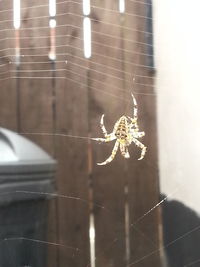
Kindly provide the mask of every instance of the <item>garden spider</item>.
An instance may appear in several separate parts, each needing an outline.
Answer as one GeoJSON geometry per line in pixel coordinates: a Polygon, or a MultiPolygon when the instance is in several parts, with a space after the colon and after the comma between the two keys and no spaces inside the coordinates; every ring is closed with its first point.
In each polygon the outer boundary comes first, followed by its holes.
{"type": "Polygon", "coordinates": [[[116,141],[110,157],[103,162],[101,163],[96,163],[99,165],[105,165],[111,162],[114,158],[119,147],[122,155],[125,158],[130,158],[130,156],[128,150],[128,146],[133,142],[139,147],[141,148],[141,155],[139,159],[137,160],[142,160],[144,157],[147,148],[139,141],[136,139],[143,137],[145,134],[145,132],[139,132],[139,128],[137,122],[138,117],[137,116],[137,103],[132,93],[133,104],[134,104],[133,118],[123,115],[115,124],[112,133],[108,134],[106,129],[104,125],[104,113],[102,116],[100,122],[100,126],[102,130],[105,137],[106,138],[91,138],[94,140],[102,142],[108,142],[112,141],[116,139],[116,141]]]}

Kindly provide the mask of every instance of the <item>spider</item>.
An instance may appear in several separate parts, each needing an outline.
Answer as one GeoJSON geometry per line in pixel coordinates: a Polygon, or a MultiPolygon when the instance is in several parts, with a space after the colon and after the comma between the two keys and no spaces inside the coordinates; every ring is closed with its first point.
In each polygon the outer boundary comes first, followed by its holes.
{"type": "Polygon", "coordinates": [[[113,130],[109,135],[104,125],[104,114],[101,116],[100,125],[101,128],[105,137],[106,138],[91,138],[94,140],[101,142],[108,142],[112,141],[116,139],[116,141],[114,147],[110,156],[105,161],[101,163],[97,163],[97,165],[105,165],[111,162],[114,158],[116,154],[119,147],[122,155],[125,158],[130,158],[130,155],[128,151],[128,146],[134,141],[135,145],[141,148],[141,155],[139,159],[137,160],[141,160],[143,159],[146,152],[147,147],[146,147],[139,141],[136,139],[143,137],[145,134],[145,132],[139,132],[139,128],[137,122],[138,117],[137,116],[137,104],[136,100],[133,95],[131,93],[132,97],[134,106],[133,114],[133,118],[123,115],[115,124],[113,130]]]}

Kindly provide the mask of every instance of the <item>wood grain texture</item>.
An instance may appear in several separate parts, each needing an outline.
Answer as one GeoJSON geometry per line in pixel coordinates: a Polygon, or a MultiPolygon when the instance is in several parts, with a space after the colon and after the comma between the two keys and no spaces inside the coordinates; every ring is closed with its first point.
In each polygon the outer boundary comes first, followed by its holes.
{"type": "MultiPolygon", "coordinates": [[[[88,267],[90,262],[89,251],[89,214],[91,210],[91,199],[95,218],[96,244],[96,267],[123,267],[130,263],[137,267],[160,267],[160,262],[158,253],[143,259],[146,255],[159,248],[158,227],[159,220],[157,208],[143,218],[143,215],[158,203],[159,188],[158,183],[157,151],[156,100],[153,86],[154,82],[152,69],[147,66],[146,57],[147,50],[145,44],[145,6],[134,1],[126,1],[126,9],[129,14],[120,15],[118,11],[118,1],[108,1],[96,0],[92,1],[91,15],[92,29],[92,56],[89,60],[84,58],[83,43],[83,24],[82,1],[67,1],[57,0],[57,22],[56,35],[57,55],[55,88],[52,81],[52,64],[48,57],[50,46],[50,35],[48,11],[48,0],[41,1],[44,7],[34,8],[39,3],[34,0],[22,2],[22,27],[20,31],[22,60],[19,73],[15,73],[15,65],[8,62],[14,62],[14,44],[13,39],[1,40],[0,77],[7,77],[3,72],[7,71],[10,79],[1,81],[0,116],[1,125],[14,130],[18,129],[22,133],[47,133],[51,135],[28,135],[28,137],[58,159],[57,188],[59,196],[51,201],[48,231],[48,241],[60,243],[65,246],[48,246],[49,255],[48,262],[48,267],[61,267],[65,266],[82,267],[88,267]],[[99,125],[101,115],[105,114],[105,126],[110,133],[116,121],[121,115],[126,114],[132,116],[133,108],[131,96],[133,90],[138,103],[139,129],[146,132],[146,136],[141,141],[149,148],[143,161],[137,161],[141,151],[133,143],[130,147],[131,158],[127,160],[123,159],[119,152],[113,162],[106,166],[97,166],[97,162],[103,162],[111,153],[115,142],[100,144],[93,142],[91,148],[86,138],[73,138],[50,134],[57,133],[85,137],[89,135],[93,137],[104,137],[99,125]],[[127,260],[125,213],[125,203],[129,205],[130,227],[130,259],[127,260]],[[92,156],[92,168],[89,174],[89,152],[92,156]],[[129,191],[128,197],[123,193],[127,184],[129,191]],[[17,75],[20,79],[17,88],[16,79],[11,78],[17,75]]],[[[1,38],[14,38],[11,22],[0,25],[9,29],[1,33],[1,38]]],[[[12,3],[4,0],[2,9],[8,9],[12,7],[12,3]]],[[[2,19],[12,19],[12,11],[2,15],[2,19]]]]}
{"type": "MultiPolygon", "coordinates": [[[[145,131],[146,135],[141,140],[147,147],[147,152],[145,157],[142,161],[138,161],[141,151],[140,149],[133,145],[131,149],[131,158],[128,162],[128,177],[129,195],[130,221],[132,226],[130,229],[130,235],[131,253],[130,262],[137,266],[145,267],[146,266],[151,267],[160,266],[160,257],[158,252],[142,260],[142,258],[146,255],[159,248],[159,235],[158,230],[159,222],[158,209],[156,209],[140,220],[137,220],[140,218],[155,205],[159,202],[159,193],[157,155],[157,139],[156,116],[156,99],[153,86],[154,80],[152,69],[147,66],[147,58],[143,55],[147,53],[147,45],[139,45],[147,42],[145,31],[146,31],[146,21],[144,18],[146,15],[146,6],[142,4],[131,2],[127,3],[127,9],[131,14],[135,14],[137,16],[129,16],[125,22],[125,26],[133,25],[133,28],[137,30],[136,34],[125,33],[125,37],[133,41],[134,45],[129,42],[125,42],[125,49],[132,49],[136,55],[125,55],[125,60],[135,63],[135,67],[125,63],[125,68],[126,72],[132,72],[135,77],[135,84],[133,84],[133,90],[138,103],[138,107],[139,127],[141,131],[145,131]]],[[[129,110],[130,114],[133,113],[132,106],[129,106],[129,110]]]]}
{"type": "MultiPolygon", "coordinates": [[[[118,6],[116,1],[94,1],[91,16],[94,20],[92,24],[92,28],[93,32],[92,39],[94,43],[93,48],[93,52],[90,64],[90,84],[92,88],[90,91],[90,119],[92,136],[99,137],[103,137],[100,125],[101,114],[105,114],[105,125],[109,133],[113,130],[114,124],[119,117],[123,114],[125,105],[124,96],[122,65],[122,54],[120,50],[121,46],[120,26],[120,16],[109,12],[106,10],[117,10],[118,6]],[[116,26],[111,25],[116,24],[116,26]]],[[[93,166],[93,176],[94,202],[99,204],[106,209],[94,208],[95,217],[96,239],[96,266],[114,266],[116,267],[125,266],[125,210],[124,206],[125,202],[124,187],[124,172],[123,161],[118,152],[113,162],[105,166],[97,166],[97,162],[101,162],[108,158],[112,151],[115,142],[104,144],[93,143],[93,150],[94,157],[93,166]]]]}
{"type": "MultiPolygon", "coordinates": [[[[49,43],[49,33],[50,35],[48,12],[48,1],[46,0],[41,3],[45,6],[43,7],[36,7],[39,5],[34,1],[26,1],[22,3],[22,10],[21,14],[22,18],[22,23],[20,31],[20,39],[22,60],[18,74],[19,78],[20,120],[20,132],[37,133],[52,133],[53,129],[53,121],[52,106],[53,102],[52,89],[52,80],[51,63],[48,57],[48,54],[50,50],[49,43]],[[36,17],[41,17],[41,19],[32,19],[36,17]],[[40,38],[44,36],[47,38],[40,38]]],[[[44,136],[40,135],[35,136],[31,134],[29,137],[44,148],[48,153],[53,154],[53,137],[48,135],[44,136]]]]}
{"type": "MultiPolygon", "coordinates": [[[[34,0],[30,1],[21,1],[21,18],[22,20],[20,32],[21,60],[19,71],[16,75],[18,78],[18,94],[20,108],[18,116],[20,121],[19,126],[19,133],[30,133],[24,135],[37,144],[52,156],[55,156],[54,136],[50,134],[54,134],[54,121],[53,100],[54,102],[53,93],[52,68],[52,64],[49,59],[48,55],[50,50],[50,34],[48,12],[48,7],[49,1],[45,0],[40,3],[34,0]],[[31,133],[47,133],[51,135],[32,135],[31,133]]],[[[57,212],[57,199],[53,199],[48,202],[48,217],[47,234],[46,241],[58,243],[57,234],[57,220],[56,216],[57,212]]],[[[50,245],[46,247],[48,254],[48,267],[54,267],[57,263],[58,253],[59,247],[50,245]]]]}
{"type": "MultiPolygon", "coordinates": [[[[75,266],[79,267],[89,265],[89,213],[88,190],[87,150],[88,148],[87,139],[81,139],[65,137],[56,138],[56,154],[58,161],[58,175],[57,177],[58,193],[70,197],[68,198],[59,198],[59,215],[58,219],[59,225],[59,242],[68,246],[72,247],[72,249],[61,248],[59,252],[59,266],[75,266]],[[78,199],[70,199],[71,196],[78,199]]],[[[57,111],[56,132],[78,136],[88,136],[87,88],[85,81],[86,69],[79,67],[79,61],[76,57],[77,49],[75,48],[82,45],[82,40],[78,39],[82,37],[82,21],[77,21],[75,17],[69,14],[65,16],[58,16],[57,21],[57,36],[64,36],[58,40],[59,43],[66,45],[57,49],[57,53],[63,54],[61,59],[64,63],[59,63],[57,66],[67,69],[64,75],[67,79],[57,79],[56,84],[56,107],[57,111]],[[71,25],[64,27],[58,27],[63,24],[71,25]]],[[[65,13],[78,13],[82,12],[82,8],[81,4],[76,10],[72,2],[60,4],[58,0],[57,10],[58,14],[65,13]]]]}
{"type": "Polygon", "coordinates": [[[0,126],[3,127],[14,130],[17,130],[18,125],[17,112],[17,96],[16,85],[15,87],[16,81],[12,77],[14,73],[15,69],[15,59],[14,54],[15,56],[14,46],[13,46],[15,33],[14,32],[12,20],[13,15],[12,13],[12,1],[7,1],[5,2],[0,2],[1,17],[0,26],[1,31],[0,34],[0,126]],[[11,11],[5,11],[10,9],[11,11]]]}
{"type": "MultiPolygon", "coordinates": [[[[97,93],[92,90],[92,126],[93,124],[92,134],[96,136],[102,135],[101,130],[96,128],[96,121],[100,119],[101,114],[105,113],[105,123],[110,132],[115,121],[124,113],[132,116],[133,112],[133,107],[130,92],[133,91],[138,102],[139,110],[139,122],[140,128],[146,132],[146,137],[141,141],[148,146],[148,150],[147,155],[143,161],[137,161],[141,151],[133,144],[130,148],[131,158],[125,162],[119,155],[116,158],[109,166],[94,166],[94,199],[110,210],[112,215],[106,214],[100,210],[95,213],[96,231],[97,266],[124,266],[127,247],[125,247],[125,211],[124,206],[125,202],[124,187],[127,182],[129,190],[128,198],[130,223],[133,223],[139,218],[159,201],[157,157],[156,114],[156,105],[153,87],[153,82],[152,69],[147,67],[145,53],[146,53],[145,26],[144,14],[145,12],[145,6],[132,2],[126,3],[126,10],[130,15],[117,15],[118,6],[110,3],[103,3],[100,1],[95,1],[92,17],[95,18],[93,39],[95,43],[94,50],[94,54],[91,61],[91,78],[103,81],[105,85],[95,81],[90,82],[94,88],[100,88],[101,92],[97,93]],[[103,45],[96,46],[97,42],[103,45]],[[135,75],[135,84],[132,82],[135,75]],[[112,94],[112,96],[105,95],[108,93],[112,94]],[[140,84],[148,84],[145,86],[140,84]]],[[[158,235],[158,214],[156,210],[134,225],[130,229],[130,256],[129,263],[133,263],[154,250],[159,248],[158,235]]],[[[102,162],[112,149],[113,144],[94,145],[95,156],[94,161],[102,162]]],[[[158,253],[137,264],[137,266],[160,266],[159,253],[158,253]]]]}

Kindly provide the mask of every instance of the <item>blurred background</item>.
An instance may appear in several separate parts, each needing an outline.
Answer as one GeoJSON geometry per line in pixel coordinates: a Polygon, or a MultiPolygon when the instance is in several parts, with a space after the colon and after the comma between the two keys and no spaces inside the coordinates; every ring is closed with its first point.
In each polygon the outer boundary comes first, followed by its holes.
{"type": "Polygon", "coordinates": [[[199,162],[200,158],[198,137],[200,133],[199,120],[199,49],[200,41],[198,33],[200,4],[198,0],[189,1],[183,0],[41,0],[0,0],[0,185],[0,266],[5,267],[131,267],[175,267],[200,266],[199,171],[199,162]],[[122,115],[133,116],[132,92],[138,104],[138,122],[140,131],[144,131],[145,135],[140,141],[148,148],[144,160],[138,161],[141,151],[133,142],[129,147],[130,159],[124,159],[119,152],[111,163],[105,166],[96,165],[110,156],[115,142],[101,143],[94,141],[90,137],[103,137],[100,122],[101,115],[105,114],[104,122],[109,133],[113,131],[114,124],[122,115]]]}

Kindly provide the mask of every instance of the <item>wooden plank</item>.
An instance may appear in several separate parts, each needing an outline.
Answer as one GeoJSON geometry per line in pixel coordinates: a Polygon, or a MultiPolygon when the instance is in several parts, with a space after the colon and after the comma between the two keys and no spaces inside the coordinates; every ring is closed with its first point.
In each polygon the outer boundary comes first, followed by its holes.
{"type": "MultiPolygon", "coordinates": [[[[133,84],[133,90],[138,103],[138,107],[139,127],[141,131],[145,131],[146,135],[141,141],[146,145],[148,149],[145,158],[141,161],[137,161],[140,155],[141,150],[133,146],[130,148],[131,158],[128,162],[128,171],[127,175],[129,190],[129,197],[130,219],[131,224],[130,233],[130,246],[131,250],[130,257],[130,263],[143,267],[147,266],[150,267],[160,266],[160,262],[159,253],[155,253],[150,256],[143,259],[142,258],[159,248],[159,235],[158,230],[159,222],[158,209],[156,209],[145,216],[143,215],[147,212],[159,202],[158,168],[157,153],[157,141],[156,118],[156,100],[153,85],[154,80],[153,77],[152,69],[147,67],[147,58],[143,55],[148,52],[147,47],[139,45],[142,43],[146,43],[147,41],[145,34],[146,29],[145,25],[146,21],[144,18],[146,15],[146,6],[140,3],[135,3],[131,2],[127,4],[127,9],[130,13],[138,15],[125,18],[125,26],[135,25],[134,27],[137,31],[135,35],[126,32],[124,35],[126,39],[132,40],[136,44],[134,45],[129,42],[124,42],[125,49],[131,49],[136,53],[128,57],[125,54],[125,60],[133,61],[136,66],[125,64],[125,68],[126,72],[131,72],[135,78],[135,84],[133,84]]],[[[129,114],[133,114],[133,105],[129,105],[129,114]]]]}
{"type": "MultiPolygon", "coordinates": [[[[51,73],[52,65],[48,57],[50,49],[50,34],[48,12],[49,0],[42,1],[42,3],[33,0],[31,1],[21,1],[21,16],[22,20],[20,32],[21,62],[20,66],[16,75],[18,78],[18,91],[19,97],[19,131],[40,146],[47,152],[54,156],[54,136],[50,134],[54,133],[54,129],[53,96],[52,71],[51,73]],[[39,133],[48,133],[46,136],[39,133]],[[38,133],[37,136],[33,133],[38,133]]],[[[52,199],[49,203],[48,208],[48,220],[46,241],[57,243],[57,221],[56,223],[57,206],[56,199],[52,199]]],[[[57,266],[57,256],[59,247],[50,245],[46,245],[48,256],[47,260],[49,267],[57,266]]]]}
{"type": "MultiPolygon", "coordinates": [[[[83,139],[66,137],[60,137],[56,139],[56,153],[59,165],[58,172],[58,190],[59,194],[65,195],[67,198],[59,198],[59,242],[72,248],[62,248],[59,252],[59,266],[75,266],[80,267],[89,265],[89,214],[88,193],[88,185],[87,152],[88,145],[87,138],[83,139]],[[77,199],[70,198],[71,196],[77,199]]],[[[77,52],[76,46],[82,46],[82,31],[82,22],[76,21],[73,15],[57,16],[57,36],[64,36],[56,40],[65,46],[57,48],[57,53],[63,53],[62,59],[63,63],[58,64],[67,70],[63,75],[67,79],[57,79],[56,84],[56,103],[57,111],[56,132],[76,136],[87,136],[88,132],[87,97],[87,89],[85,85],[86,69],[79,67],[79,59],[75,57],[77,52]],[[64,24],[71,25],[64,27],[58,27],[64,24]]],[[[59,4],[64,1],[58,1],[57,8],[57,14],[66,13],[78,13],[82,12],[82,6],[76,9],[71,1],[59,4]]]]}
{"type": "Polygon", "coordinates": [[[13,46],[14,40],[8,38],[14,38],[14,31],[12,19],[13,18],[12,7],[12,1],[7,1],[5,2],[0,2],[1,17],[0,24],[0,32],[1,30],[0,37],[1,35],[0,42],[0,95],[1,93],[0,102],[0,123],[1,127],[4,127],[13,130],[17,130],[17,94],[15,86],[15,81],[12,77],[13,75],[12,71],[16,70],[14,62],[15,61],[14,54],[14,50],[13,46]],[[11,11],[5,11],[9,9],[11,11]]]}
{"type": "MultiPolygon", "coordinates": [[[[90,66],[91,70],[90,79],[91,77],[90,85],[92,86],[91,93],[90,118],[91,122],[92,136],[99,137],[104,137],[100,128],[100,119],[102,114],[105,114],[105,125],[109,133],[113,130],[114,123],[123,115],[125,105],[123,85],[122,60],[121,47],[120,22],[120,15],[115,13],[108,12],[108,10],[118,10],[118,3],[113,1],[94,1],[92,5],[96,6],[92,10],[92,18],[95,18],[96,22],[92,21],[92,39],[95,45],[93,45],[93,53],[90,66]],[[117,27],[111,24],[119,25],[117,27]]],[[[106,209],[94,208],[95,219],[96,239],[96,266],[111,266],[120,267],[125,266],[125,215],[124,174],[124,166],[123,161],[118,153],[112,163],[105,166],[97,166],[97,162],[101,162],[108,158],[114,146],[114,142],[110,142],[106,144],[93,143],[93,152],[94,156],[93,169],[94,202],[99,204],[106,209]]]]}
{"type": "MultiPolygon", "coordinates": [[[[48,57],[49,49],[49,33],[48,4],[48,0],[42,2],[43,7],[39,6],[35,1],[30,1],[22,3],[22,23],[20,31],[20,40],[22,60],[18,74],[19,78],[20,120],[20,131],[23,132],[35,133],[36,132],[40,133],[44,132],[48,133],[52,133],[53,129],[53,121],[52,106],[53,102],[52,89],[52,82],[51,78],[52,74],[51,69],[52,66],[48,57]],[[40,19],[32,19],[36,17],[40,19]],[[40,38],[46,36],[46,38],[40,38]]],[[[39,135],[35,136],[31,134],[29,137],[44,148],[48,152],[52,154],[53,152],[53,137],[46,135],[47,136],[39,135]]]]}

